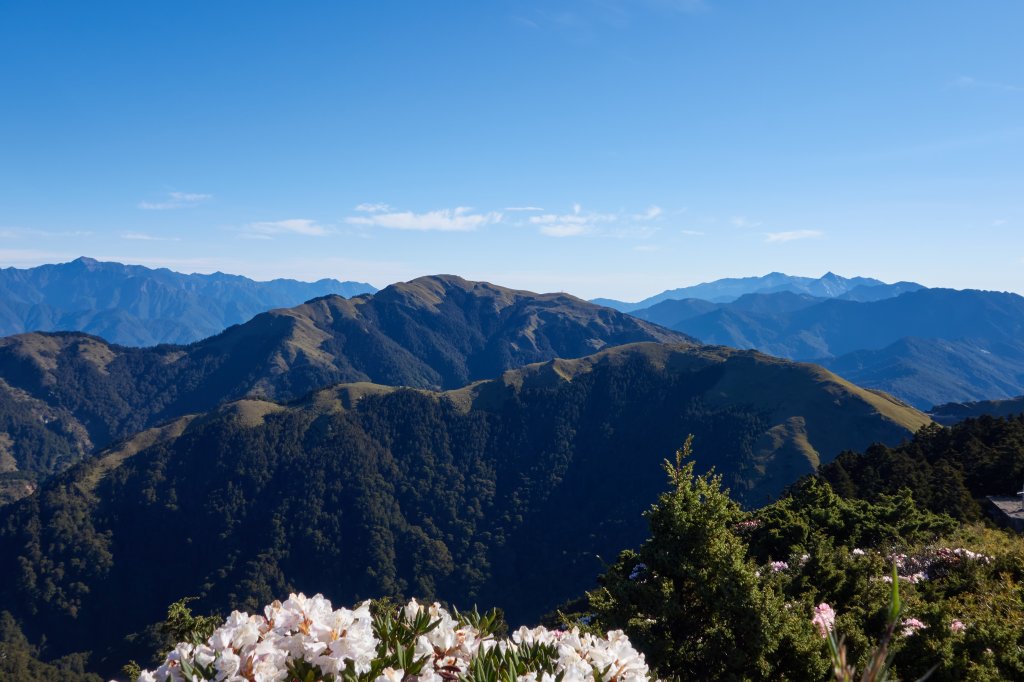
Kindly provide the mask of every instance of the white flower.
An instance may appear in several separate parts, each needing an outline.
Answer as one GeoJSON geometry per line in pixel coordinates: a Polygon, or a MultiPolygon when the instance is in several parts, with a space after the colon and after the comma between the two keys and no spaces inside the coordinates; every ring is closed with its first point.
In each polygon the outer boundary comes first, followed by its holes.
{"type": "Polygon", "coordinates": [[[376,679],[375,682],[402,682],[404,675],[404,670],[400,669],[396,670],[390,667],[386,667],[376,679]]]}
{"type": "MultiPolygon", "coordinates": [[[[266,607],[262,617],[234,611],[203,645],[179,644],[155,671],[141,673],[140,682],[201,682],[183,677],[182,663],[214,667],[216,682],[287,682],[289,665],[300,660],[319,668],[320,674],[339,676],[351,666],[357,674],[366,674],[373,666],[380,643],[375,634],[368,601],[352,609],[332,609],[330,602],[321,595],[292,594],[284,603],[276,601],[266,607]]],[[[568,632],[522,627],[507,640],[496,640],[468,626],[462,626],[436,602],[426,608],[412,599],[403,609],[400,617],[410,626],[425,609],[434,627],[415,641],[415,659],[428,661],[417,682],[444,682],[448,672],[464,675],[477,655],[497,647],[503,652],[529,644],[541,644],[554,650],[554,673],[520,675],[521,682],[552,682],[561,674],[563,682],[640,682],[649,680],[649,670],[642,654],[636,651],[622,631],[609,632],[606,639],[574,629],[568,632]]],[[[403,682],[405,670],[387,667],[373,682],[403,682]]]]}

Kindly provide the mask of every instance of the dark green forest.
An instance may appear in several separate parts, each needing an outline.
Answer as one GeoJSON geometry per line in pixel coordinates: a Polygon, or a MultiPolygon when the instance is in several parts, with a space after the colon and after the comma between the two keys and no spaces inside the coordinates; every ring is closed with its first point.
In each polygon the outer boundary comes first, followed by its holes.
{"type": "Polygon", "coordinates": [[[984,515],[982,500],[989,495],[1013,495],[1019,491],[1024,480],[1024,414],[1000,418],[987,416],[968,419],[950,428],[933,425],[920,430],[912,441],[893,447],[875,443],[863,453],[845,452],[821,468],[820,475],[843,496],[873,500],[884,494],[893,494],[904,488],[911,490],[921,507],[940,513],[947,513],[960,520],[975,521],[984,515]]]}
{"type": "Polygon", "coordinates": [[[502,607],[512,623],[530,622],[592,583],[603,562],[644,539],[643,511],[664,486],[658,462],[691,432],[704,446],[696,460],[702,471],[714,465],[741,496],[757,503],[797,475],[813,471],[800,437],[765,439],[765,432],[807,410],[807,432],[818,441],[815,423],[848,442],[850,433],[890,438],[910,432],[881,416],[870,401],[810,367],[724,350],[697,355],[686,349],[643,343],[580,360],[534,366],[446,394],[365,385],[324,390],[289,406],[251,400],[230,404],[151,439],[147,434],[49,479],[36,494],[0,510],[0,610],[11,611],[33,643],[46,636],[52,657],[87,650],[106,675],[127,658],[146,659],[146,630],[160,620],[167,604],[184,596],[199,596],[196,608],[207,611],[254,608],[292,590],[330,594],[335,600],[407,595],[502,607]],[[784,383],[809,403],[792,402],[782,411],[768,392],[762,404],[722,401],[721,391],[738,382],[768,386],[784,383]],[[821,406],[823,389],[845,398],[821,406]],[[118,609],[117,627],[111,627],[110,610],[118,609]]]}

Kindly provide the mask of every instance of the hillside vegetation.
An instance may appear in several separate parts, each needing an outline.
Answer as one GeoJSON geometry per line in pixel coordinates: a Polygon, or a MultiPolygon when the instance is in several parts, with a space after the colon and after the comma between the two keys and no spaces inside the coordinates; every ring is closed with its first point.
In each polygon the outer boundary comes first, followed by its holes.
{"type": "Polygon", "coordinates": [[[529,363],[590,354],[605,347],[640,341],[686,342],[688,337],[563,294],[535,294],[439,275],[391,286],[372,296],[349,299],[330,295],[293,308],[265,312],[216,336],[188,346],[122,347],[82,333],[26,334],[0,339],[0,423],[10,440],[0,440],[0,475],[16,490],[79,459],[85,453],[181,415],[207,411],[224,402],[249,396],[288,401],[335,383],[367,381],[381,384],[440,389],[459,387],[529,363]]]}
{"type": "Polygon", "coordinates": [[[110,663],[134,651],[121,638],[159,621],[165,605],[184,595],[201,596],[200,607],[219,610],[265,603],[291,589],[329,593],[344,601],[387,595],[413,595],[500,606],[514,623],[532,620],[592,582],[601,560],[643,540],[642,512],[664,484],[657,463],[689,432],[706,445],[697,461],[702,470],[715,465],[745,501],[759,505],[850,443],[862,448],[874,440],[898,441],[929,421],[923,414],[848,384],[814,366],[793,364],[748,352],[647,343],[614,348],[578,360],[556,360],[504,373],[501,378],[443,393],[360,384],[324,389],[290,405],[247,399],[143,433],[43,484],[38,493],[0,510],[0,608],[16,614],[32,641],[46,634],[54,655],[86,648],[110,663]],[[131,603],[111,627],[110,610],[131,603]]]}

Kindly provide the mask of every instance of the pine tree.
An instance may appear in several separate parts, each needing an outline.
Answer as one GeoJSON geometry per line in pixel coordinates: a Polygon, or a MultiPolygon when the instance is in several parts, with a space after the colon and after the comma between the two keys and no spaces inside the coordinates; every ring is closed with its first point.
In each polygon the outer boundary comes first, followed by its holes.
{"type": "Polygon", "coordinates": [[[665,462],[671,487],[646,514],[652,535],[637,551],[625,551],[599,580],[601,587],[587,595],[601,627],[623,629],[661,676],[688,679],[820,679],[826,668],[822,643],[816,640],[809,623],[788,612],[780,597],[761,585],[755,568],[748,558],[745,544],[731,529],[744,517],[739,507],[721,488],[721,478],[711,473],[696,477],[691,456],[692,436],[677,453],[675,463],[665,462]]]}

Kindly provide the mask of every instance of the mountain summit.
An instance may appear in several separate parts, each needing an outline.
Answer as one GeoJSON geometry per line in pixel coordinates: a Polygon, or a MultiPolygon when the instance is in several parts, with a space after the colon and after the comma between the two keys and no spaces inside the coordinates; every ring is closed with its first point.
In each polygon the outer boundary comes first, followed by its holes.
{"type": "Polygon", "coordinates": [[[7,470],[44,476],[95,449],[169,419],[213,408],[224,401],[248,397],[287,401],[338,382],[365,382],[430,389],[452,389],[531,363],[589,355],[603,348],[642,341],[694,344],[689,336],[565,294],[539,294],[443,275],[392,285],[375,294],[346,298],[330,294],[295,307],[273,310],[190,346],[122,347],[83,333],[30,333],[0,339],[0,423],[11,435],[11,447],[4,450],[7,470]]]}

